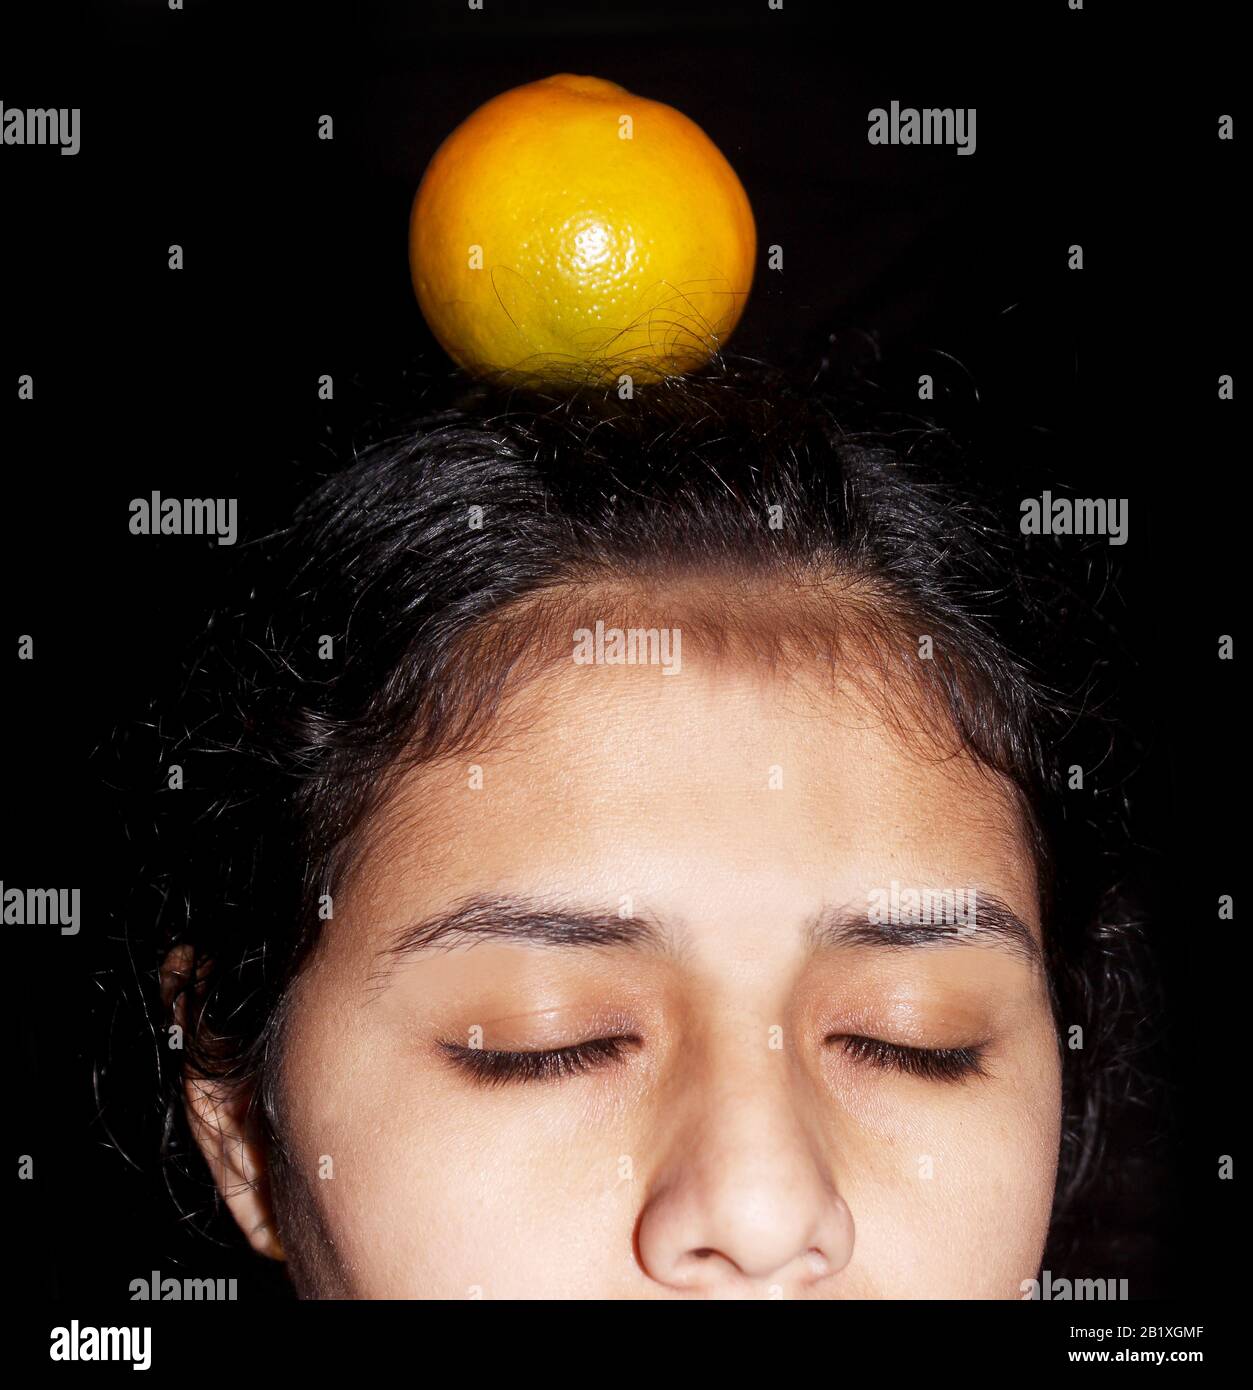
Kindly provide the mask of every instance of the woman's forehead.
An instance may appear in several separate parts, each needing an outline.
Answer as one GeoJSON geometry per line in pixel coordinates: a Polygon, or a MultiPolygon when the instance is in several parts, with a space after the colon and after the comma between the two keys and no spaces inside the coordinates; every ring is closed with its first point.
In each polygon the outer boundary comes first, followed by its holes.
{"type": "Polygon", "coordinates": [[[678,883],[701,884],[701,893],[754,895],[774,901],[785,888],[803,902],[867,893],[905,875],[954,888],[980,883],[1030,917],[1035,911],[1033,866],[1010,786],[974,762],[920,736],[907,739],[856,678],[833,682],[829,671],[785,681],[763,679],[761,672],[704,663],[697,657],[674,679],[651,667],[576,667],[541,675],[513,697],[490,741],[405,776],[365,833],[366,846],[354,882],[373,895],[381,882],[403,895],[408,883],[470,895],[507,884],[567,892],[595,881],[613,903],[622,894],[667,891],[678,883]]]}

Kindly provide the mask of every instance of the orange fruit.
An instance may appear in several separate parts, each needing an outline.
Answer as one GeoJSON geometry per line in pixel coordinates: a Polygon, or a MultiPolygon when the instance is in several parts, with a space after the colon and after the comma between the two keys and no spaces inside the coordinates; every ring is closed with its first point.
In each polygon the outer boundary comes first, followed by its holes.
{"type": "Polygon", "coordinates": [[[611,382],[625,372],[641,382],[694,370],[726,342],[743,310],[752,282],[756,250],[755,224],[746,192],[728,161],[698,125],[670,105],[636,96],[607,80],[563,73],[506,91],[479,107],[443,141],[426,170],[412,205],[409,248],[412,277],[421,310],[441,346],[468,372],[511,380],[611,382]]]}

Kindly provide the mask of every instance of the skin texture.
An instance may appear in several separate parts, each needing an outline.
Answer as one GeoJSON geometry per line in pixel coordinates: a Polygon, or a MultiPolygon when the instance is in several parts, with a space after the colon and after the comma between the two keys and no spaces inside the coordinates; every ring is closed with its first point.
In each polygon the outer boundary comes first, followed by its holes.
{"type": "Polygon", "coordinates": [[[188,1096],[201,1143],[237,1218],[260,1251],[285,1258],[303,1296],[366,1298],[1022,1298],[1021,1282],[1036,1276],[1048,1225],[1059,1137],[1060,1067],[1046,981],[1038,964],[975,933],[911,948],[858,944],[816,949],[808,930],[824,908],[865,913],[871,894],[891,887],[973,889],[1000,898],[1039,936],[1034,867],[1008,789],[964,758],[903,741],[853,681],[781,680],[686,654],[681,675],[666,678],[657,667],[559,666],[521,690],[481,752],[410,773],[371,827],[366,850],[294,998],[281,1085],[284,1131],[296,1165],[271,1204],[264,1151],[242,1122],[242,1099],[191,1083],[188,1096]],[[479,939],[400,958],[385,955],[395,933],[473,898],[503,894],[654,922],[663,945],[568,947],[479,939]],[[485,1049],[537,1050],[626,1034],[620,1056],[576,1075],[487,1086],[440,1047],[476,1041],[485,1049]],[[846,1050],[850,1035],[921,1048],[981,1047],[982,1074],[951,1080],[902,1072],[846,1050]]]}

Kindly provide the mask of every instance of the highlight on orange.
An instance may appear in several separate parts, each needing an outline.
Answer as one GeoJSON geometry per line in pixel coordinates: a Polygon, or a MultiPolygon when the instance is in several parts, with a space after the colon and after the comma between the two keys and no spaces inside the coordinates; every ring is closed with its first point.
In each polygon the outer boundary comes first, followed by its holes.
{"type": "Polygon", "coordinates": [[[421,309],[439,344],[466,372],[516,384],[611,383],[624,374],[641,383],[695,370],[726,344],[744,309],[753,280],[757,235],[749,198],[729,162],[699,126],[672,106],[632,94],[612,81],[563,73],[506,91],[483,104],[447,136],[429,163],[413,201],[409,239],[410,272],[421,309]]]}

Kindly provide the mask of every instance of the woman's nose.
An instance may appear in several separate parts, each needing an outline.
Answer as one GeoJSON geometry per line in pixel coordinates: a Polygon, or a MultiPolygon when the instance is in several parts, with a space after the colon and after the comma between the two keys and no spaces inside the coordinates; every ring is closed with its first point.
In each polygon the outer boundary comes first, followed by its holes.
{"type": "Polygon", "coordinates": [[[766,1066],[750,1086],[741,1075],[736,1084],[694,1101],[689,1112],[681,1101],[679,1123],[667,1129],[667,1155],[655,1173],[637,1228],[638,1252],[645,1270],[654,1280],[674,1288],[764,1296],[777,1284],[784,1296],[840,1272],[851,1259],[854,1242],[854,1219],[797,1108],[797,1100],[778,1068],[766,1066]]]}

